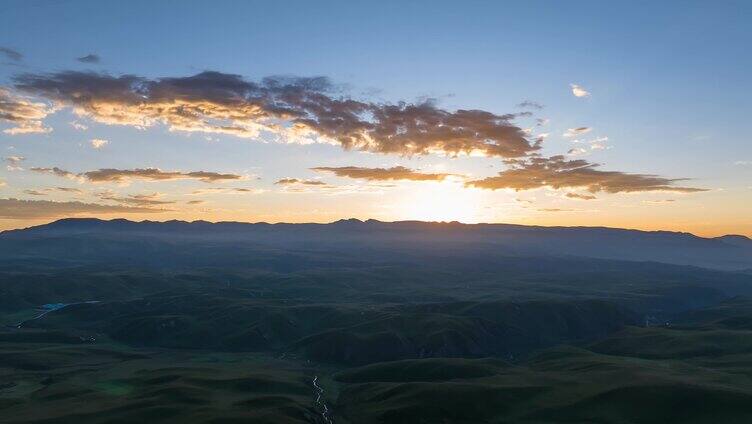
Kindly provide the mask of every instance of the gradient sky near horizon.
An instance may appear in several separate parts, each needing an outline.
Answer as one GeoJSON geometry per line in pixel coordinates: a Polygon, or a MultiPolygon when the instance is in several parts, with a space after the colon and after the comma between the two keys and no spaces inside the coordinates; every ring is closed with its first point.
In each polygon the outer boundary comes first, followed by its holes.
{"type": "Polygon", "coordinates": [[[327,222],[343,218],[601,226],[685,231],[708,236],[734,233],[752,236],[752,107],[751,2],[742,1],[603,2],[599,1],[332,2],[124,1],[2,1],[0,14],[0,229],[24,227],[70,216],[163,220],[327,222]]]}

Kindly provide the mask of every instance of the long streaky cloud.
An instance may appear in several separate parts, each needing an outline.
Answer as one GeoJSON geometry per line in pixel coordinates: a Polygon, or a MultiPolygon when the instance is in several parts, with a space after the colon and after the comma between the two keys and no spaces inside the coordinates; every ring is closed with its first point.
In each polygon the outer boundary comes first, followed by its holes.
{"type": "Polygon", "coordinates": [[[220,194],[235,194],[239,195],[246,194],[259,194],[263,193],[263,190],[254,188],[247,188],[225,187],[214,187],[210,188],[206,188],[195,190],[187,195],[197,195],[220,194]]]}
{"type": "Polygon", "coordinates": [[[312,180],[293,178],[283,178],[278,180],[273,184],[278,185],[294,185],[301,184],[299,185],[320,186],[324,186],[328,184],[323,181],[317,180],[312,180]]]}
{"type": "Polygon", "coordinates": [[[418,181],[441,181],[456,174],[442,173],[424,173],[408,168],[401,166],[397,166],[389,168],[373,168],[350,166],[344,167],[316,167],[310,169],[317,171],[330,172],[339,177],[344,177],[356,179],[361,179],[373,181],[403,180],[418,181]]]}
{"type": "Polygon", "coordinates": [[[149,213],[156,213],[168,211],[165,209],[161,209],[135,206],[113,205],[106,205],[73,201],[63,202],[59,202],[43,200],[21,200],[13,198],[8,198],[4,199],[0,199],[0,219],[47,219],[63,217],[97,214],[149,213]]]}
{"type": "Polygon", "coordinates": [[[103,182],[109,182],[122,183],[131,180],[160,181],[192,179],[209,183],[223,181],[239,180],[243,178],[241,175],[202,171],[187,172],[173,171],[163,171],[157,168],[143,168],[130,170],[116,169],[101,169],[94,171],[89,171],[82,174],[88,181],[96,183],[103,182]]]}
{"type": "Polygon", "coordinates": [[[47,168],[36,167],[30,169],[31,171],[50,174],[79,181],[88,181],[94,183],[102,183],[106,182],[117,183],[126,183],[132,180],[155,181],[183,180],[190,179],[197,180],[208,183],[227,181],[240,180],[244,178],[242,175],[202,171],[185,172],[177,171],[163,171],[158,168],[114,169],[108,168],[85,172],[78,174],[61,169],[57,167],[47,168]]]}
{"type": "Polygon", "coordinates": [[[258,82],[248,81],[238,75],[207,71],[188,77],[151,79],[133,75],[114,76],[89,72],[64,71],[50,74],[25,74],[15,78],[15,87],[21,91],[47,99],[60,106],[73,108],[76,113],[102,123],[146,127],[163,124],[173,131],[216,133],[256,139],[263,132],[277,135],[283,139],[306,139],[339,144],[344,148],[390,154],[411,155],[438,153],[451,155],[475,153],[506,158],[524,157],[540,148],[539,141],[528,140],[524,131],[512,123],[518,114],[500,114],[474,109],[450,111],[439,108],[432,102],[385,104],[347,98],[338,93],[326,78],[293,78],[271,77],[258,82]]]}
{"type": "Polygon", "coordinates": [[[466,182],[467,186],[490,190],[507,189],[518,191],[530,190],[547,187],[554,189],[584,189],[592,193],[602,192],[613,193],[646,192],[653,191],[681,192],[688,193],[706,191],[706,189],[680,186],[674,184],[684,179],[670,179],[654,175],[628,173],[616,171],[604,171],[597,169],[599,165],[582,160],[568,160],[563,156],[559,155],[548,158],[535,157],[524,160],[513,160],[507,161],[511,168],[501,172],[496,176],[466,182]]]}
{"type": "Polygon", "coordinates": [[[116,195],[116,194],[110,191],[105,191],[96,195],[102,200],[111,201],[126,205],[142,206],[144,207],[174,204],[174,201],[160,200],[161,194],[159,193],[135,194],[128,195],[124,197],[116,195]]]}
{"type": "Polygon", "coordinates": [[[44,173],[81,182],[83,182],[83,178],[81,175],[70,172],[57,167],[33,167],[29,170],[38,173],[44,173]]]}

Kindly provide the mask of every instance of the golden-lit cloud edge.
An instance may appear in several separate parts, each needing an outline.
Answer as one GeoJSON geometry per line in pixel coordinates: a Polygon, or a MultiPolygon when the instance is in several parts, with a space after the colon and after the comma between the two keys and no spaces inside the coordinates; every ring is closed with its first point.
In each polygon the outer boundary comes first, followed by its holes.
{"type": "Polygon", "coordinates": [[[310,169],[316,171],[333,173],[335,176],[372,181],[392,181],[396,180],[415,181],[441,181],[451,176],[457,176],[456,174],[444,173],[425,173],[402,166],[398,166],[387,168],[374,168],[351,166],[345,166],[343,167],[315,167],[310,169]]]}
{"type": "MultiPolygon", "coordinates": [[[[517,191],[531,190],[548,187],[554,189],[583,189],[592,194],[600,192],[613,193],[626,193],[659,191],[689,193],[707,191],[707,189],[675,185],[684,179],[671,179],[649,174],[639,174],[616,171],[604,171],[597,168],[601,165],[582,160],[568,160],[562,155],[547,157],[535,157],[523,160],[507,160],[508,169],[500,172],[495,176],[466,182],[466,186],[490,190],[509,189],[517,191]]],[[[568,194],[570,198],[585,199],[584,195],[568,194]]]]}

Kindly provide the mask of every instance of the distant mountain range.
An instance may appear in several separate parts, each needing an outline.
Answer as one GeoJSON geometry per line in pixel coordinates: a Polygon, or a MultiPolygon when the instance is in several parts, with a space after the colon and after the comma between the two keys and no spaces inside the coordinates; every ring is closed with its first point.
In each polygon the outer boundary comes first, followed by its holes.
{"type": "Polygon", "coordinates": [[[387,261],[411,258],[446,257],[492,261],[496,258],[514,256],[579,257],[633,261],[646,261],[729,270],[752,271],[752,240],[742,235],[729,235],[713,238],[705,238],[687,233],[660,231],[644,231],[597,227],[548,227],[502,224],[482,224],[438,223],[414,221],[389,222],[349,219],[326,224],[284,224],[197,221],[137,222],[122,219],[106,220],[83,218],[71,218],[25,229],[0,232],[0,253],[7,261],[15,258],[95,261],[123,257],[139,262],[139,255],[150,255],[142,260],[153,259],[154,255],[169,259],[171,254],[181,254],[185,259],[200,252],[209,253],[220,262],[238,248],[248,255],[268,249],[326,253],[356,259],[360,255],[369,255],[369,261],[379,257],[387,261]]]}

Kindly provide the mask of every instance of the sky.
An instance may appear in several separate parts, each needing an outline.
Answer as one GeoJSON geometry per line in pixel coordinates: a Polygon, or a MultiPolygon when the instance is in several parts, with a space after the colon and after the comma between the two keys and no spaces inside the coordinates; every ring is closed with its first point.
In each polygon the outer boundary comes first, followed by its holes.
{"type": "Polygon", "coordinates": [[[329,222],[345,218],[510,223],[537,225],[600,226],[692,232],[699,235],[752,234],[751,56],[752,3],[741,1],[585,2],[399,1],[361,2],[133,1],[125,2],[29,0],[0,3],[0,230],[25,227],[67,217],[268,222],[329,222]]]}

